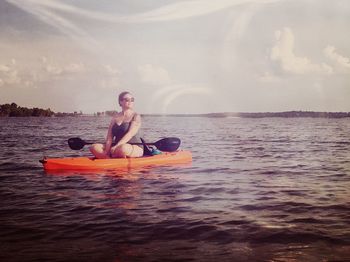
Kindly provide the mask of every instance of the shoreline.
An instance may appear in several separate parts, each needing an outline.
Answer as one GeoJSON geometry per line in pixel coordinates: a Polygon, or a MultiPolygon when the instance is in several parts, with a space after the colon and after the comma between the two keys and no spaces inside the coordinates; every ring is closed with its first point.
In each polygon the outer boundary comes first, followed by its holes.
{"type": "MultiPolygon", "coordinates": [[[[303,117],[312,118],[343,118],[350,117],[350,112],[325,112],[313,111],[291,110],[293,111],[271,112],[223,112],[195,114],[141,114],[141,116],[148,117],[197,117],[220,118],[269,118],[273,117],[292,118],[299,118],[303,117]]],[[[100,112],[96,112],[89,114],[85,114],[81,111],[76,111],[72,113],[62,112],[53,112],[50,108],[46,109],[38,108],[30,108],[19,106],[15,103],[7,104],[0,105],[0,117],[88,117],[93,116],[102,117],[106,116],[111,117],[118,112],[113,110],[108,110],[100,112]]]]}
{"type": "MultiPolygon", "coordinates": [[[[142,117],[196,117],[219,118],[350,118],[350,112],[328,112],[306,111],[287,111],[285,112],[255,112],[251,113],[243,112],[229,112],[215,113],[193,114],[141,114],[142,117]]],[[[0,116],[0,118],[15,117],[72,117],[110,117],[114,114],[104,112],[99,114],[95,113],[94,114],[70,113],[54,113],[49,116],[37,115],[39,116],[24,116],[10,115],[0,116]]]]}

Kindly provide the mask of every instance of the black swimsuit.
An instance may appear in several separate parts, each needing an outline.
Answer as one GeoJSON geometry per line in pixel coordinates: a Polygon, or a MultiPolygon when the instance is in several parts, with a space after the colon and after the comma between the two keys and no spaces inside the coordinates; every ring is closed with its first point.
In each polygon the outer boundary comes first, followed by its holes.
{"type": "MultiPolygon", "coordinates": [[[[116,123],[113,125],[112,130],[113,139],[115,143],[118,143],[128,131],[131,125],[131,122],[124,122],[119,125],[116,123]]],[[[136,135],[132,137],[129,141],[131,143],[141,143],[140,137],[139,137],[137,133],[136,135]]]]}

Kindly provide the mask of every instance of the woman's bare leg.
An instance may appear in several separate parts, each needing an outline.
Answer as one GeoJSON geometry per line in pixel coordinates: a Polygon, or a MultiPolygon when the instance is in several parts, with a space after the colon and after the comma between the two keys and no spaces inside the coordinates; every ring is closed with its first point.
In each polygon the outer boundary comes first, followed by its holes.
{"type": "Polygon", "coordinates": [[[114,150],[112,153],[112,157],[117,158],[123,158],[128,157],[132,158],[135,157],[139,157],[143,156],[143,148],[140,147],[136,145],[127,144],[123,144],[114,149],[114,150]]]}
{"type": "Polygon", "coordinates": [[[105,153],[104,149],[104,145],[102,144],[94,144],[89,148],[91,153],[97,158],[100,159],[110,158],[110,156],[105,153]]]}

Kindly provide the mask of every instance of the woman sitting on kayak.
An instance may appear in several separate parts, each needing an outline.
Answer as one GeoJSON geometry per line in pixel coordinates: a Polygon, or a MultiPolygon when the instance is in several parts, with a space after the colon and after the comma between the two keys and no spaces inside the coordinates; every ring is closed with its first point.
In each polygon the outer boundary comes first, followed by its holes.
{"type": "Polygon", "coordinates": [[[141,119],[140,115],[136,113],[133,109],[134,101],[134,97],[128,92],[122,92],[119,96],[119,104],[123,110],[116,114],[112,119],[109,126],[105,145],[101,144],[93,144],[90,148],[91,153],[97,158],[116,158],[135,157],[139,157],[143,156],[143,148],[137,145],[133,145],[130,143],[141,143],[140,139],[137,134],[140,128],[141,124],[141,119]],[[115,144],[116,145],[112,146],[113,139],[115,144]]]}

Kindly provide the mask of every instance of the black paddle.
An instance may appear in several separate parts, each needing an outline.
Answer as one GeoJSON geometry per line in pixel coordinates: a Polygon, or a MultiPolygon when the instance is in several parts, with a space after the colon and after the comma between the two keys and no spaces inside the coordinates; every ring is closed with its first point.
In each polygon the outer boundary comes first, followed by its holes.
{"type": "MultiPolygon", "coordinates": [[[[168,138],[164,138],[154,143],[145,143],[148,145],[153,145],[157,147],[160,151],[169,152],[173,152],[177,150],[179,148],[181,141],[179,138],[174,137],[170,137],[168,138]]],[[[73,137],[75,138],[69,138],[68,140],[68,144],[70,148],[74,150],[78,150],[82,149],[85,145],[91,144],[95,144],[91,142],[87,142],[82,139],[78,137],[73,137]]],[[[130,144],[137,145],[145,145],[142,143],[132,143],[130,144]]]]}

